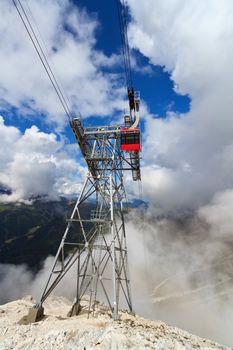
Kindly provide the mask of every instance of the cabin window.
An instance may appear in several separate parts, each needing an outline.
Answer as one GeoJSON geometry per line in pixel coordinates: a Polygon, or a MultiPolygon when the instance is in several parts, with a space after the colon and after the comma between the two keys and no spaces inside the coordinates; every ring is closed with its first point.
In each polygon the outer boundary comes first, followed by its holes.
{"type": "Polygon", "coordinates": [[[121,135],[121,144],[140,144],[140,134],[137,132],[122,132],[121,135]]]}

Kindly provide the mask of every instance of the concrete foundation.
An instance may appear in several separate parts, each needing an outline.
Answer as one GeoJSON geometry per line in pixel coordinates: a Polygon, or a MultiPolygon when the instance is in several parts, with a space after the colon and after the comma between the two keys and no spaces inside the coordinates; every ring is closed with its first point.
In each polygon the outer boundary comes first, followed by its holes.
{"type": "Polygon", "coordinates": [[[41,306],[35,306],[31,308],[30,307],[28,314],[29,315],[24,316],[19,322],[19,324],[24,324],[24,325],[32,323],[37,322],[43,319],[44,315],[44,308],[41,306]]]}

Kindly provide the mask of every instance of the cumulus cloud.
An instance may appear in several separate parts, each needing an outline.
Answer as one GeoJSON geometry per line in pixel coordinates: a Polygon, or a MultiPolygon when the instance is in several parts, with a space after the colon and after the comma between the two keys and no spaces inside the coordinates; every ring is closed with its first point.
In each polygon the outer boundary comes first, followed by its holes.
{"type": "Polygon", "coordinates": [[[221,1],[190,1],[186,2],[182,0],[158,1],[147,0],[142,3],[135,0],[128,0],[132,18],[129,35],[132,46],[148,58],[152,65],[160,65],[169,72],[176,92],[182,94],[187,94],[191,97],[190,112],[181,114],[168,111],[166,119],[157,118],[149,113],[145,118],[145,128],[143,150],[143,165],[142,174],[144,194],[149,203],[145,225],[138,233],[139,227],[137,220],[127,228],[134,233],[129,249],[134,266],[132,280],[135,285],[142,309],[151,317],[161,318],[197,333],[232,345],[232,337],[229,336],[232,318],[229,312],[232,306],[232,237],[233,225],[231,212],[233,207],[233,183],[232,172],[233,128],[231,86],[233,78],[232,68],[233,48],[232,42],[233,26],[231,18],[233,13],[233,3],[227,0],[221,1]]]}
{"type": "MultiPolygon", "coordinates": [[[[162,318],[203,335],[232,343],[230,328],[233,319],[229,313],[232,307],[232,268],[231,237],[233,226],[231,213],[233,206],[233,130],[231,86],[233,78],[232,64],[233,4],[231,0],[215,0],[195,1],[171,0],[145,1],[127,0],[132,16],[129,35],[131,45],[149,59],[151,65],[162,65],[170,74],[177,92],[191,96],[190,112],[183,114],[168,113],[166,119],[154,118],[143,104],[146,116],[143,152],[143,188],[150,205],[146,226],[140,230],[140,223],[133,217],[127,228],[134,295],[138,310],[151,317],[162,318]],[[157,215],[161,218],[156,221],[151,219],[157,215]],[[183,216],[181,221],[173,217],[183,216]],[[149,289],[145,292],[144,288],[147,283],[149,289]]],[[[98,71],[99,67],[117,64],[118,56],[108,57],[95,49],[95,32],[98,24],[95,18],[90,18],[86,13],[73,8],[67,1],[46,1],[29,2],[44,37],[49,47],[49,54],[55,63],[70,99],[86,115],[96,113],[104,115],[113,111],[116,105],[121,106],[121,89],[117,88],[109,99],[110,87],[117,83],[114,76],[107,77],[98,71]],[[48,9],[48,17],[44,16],[43,5],[48,9]],[[69,31],[64,28],[63,23],[71,25],[69,31]]],[[[82,169],[76,164],[73,152],[52,134],[43,133],[34,126],[22,133],[16,128],[5,126],[1,119],[0,136],[4,146],[0,152],[0,182],[13,188],[11,199],[20,198],[29,199],[33,189],[38,188],[38,194],[56,196],[76,189],[75,175],[78,169],[82,175],[82,169]]],[[[12,7],[4,0],[0,6],[5,11],[0,27],[6,34],[7,42],[1,41],[1,79],[0,87],[1,99],[19,108],[24,100],[34,109],[48,112],[50,120],[61,119],[61,111],[27,38],[12,7]],[[14,18],[18,30],[9,26],[9,18],[14,18]]]]}
{"type": "Polygon", "coordinates": [[[58,140],[56,134],[42,132],[35,126],[33,126],[22,133],[15,127],[5,125],[2,117],[0,117],[0,133],[1,141],[0,164],[0,183],[12,190],[11,195],[0,195],[0,201],[26,201],[36,196],[42,196],[51,199],[58,199],[58,195],[70,195],[78,192],[86,169],[78,163],[74,154],[62,140],[58,140]]]}
{"type": "Polygon", "coordinates": [[[157,214],[179,212],[188,208],[192,210],[208,203],[216,193],[233,187],[232,166],[233,128],[231,86],[233,78],[232,68],[233,50],[232,40],[233,30],[232,18],[233,10],[233,5],[232,1],[225,0],[220,3],[216,0],[197,1],[157,1],[147,0],[142,3],[135,0],[128,0],[132,18],[129,35],[132,46],[148,58],[153,65],[162,65],[171,75],[176,91],[181,94],[188,94],[191,98],[190,112],[180,116],[169,111],[166,119],[156,119],[149,115],[146,121],[146,127],[143,158],[146,164],[143,179],[145,191],[155,205],[157,214]]]}
{"type": "MultiPolygon", "coordinates": [[[[88,15],[85,10],[80,9],[69,0],[59,1],[33,0],[29,2],[30,9],[25,1],[25,8],[42,46],[46,46],[47,56],[56,76],[62,85],[74,112],[80,111],[84,117],[92,115],[105,116],[124,106],[123,98],[124,91],[119,84],[120,77],[116,74],[103,74],[102,68],[110,68],[119,63],[119,55],[106,56],[102,51],[95,49],[97,31],[99,25],[96,17],[88,15]]],[[[1,13],[0,34],[1,38],[0,49],[0,73],[1,77],[0,86],[0,98],[3,106],[8,110],[10,105],[19,108],[22,115],[36,115],[39,111],[47,116],[47,121],[63,126],[65,122],[64,112],[53,89],[22,24],[13,4],[6,0],[2,0],[0,6],[1,13]]]]}

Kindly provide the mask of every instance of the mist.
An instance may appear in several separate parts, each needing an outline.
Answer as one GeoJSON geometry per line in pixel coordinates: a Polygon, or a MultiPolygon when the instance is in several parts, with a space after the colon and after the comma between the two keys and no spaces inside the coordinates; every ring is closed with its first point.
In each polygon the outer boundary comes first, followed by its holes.
{"type": "Polygon", "coordinates": [[[180,218],[161,218],[156,220],[146,215],[143,219],[138,214],[128,223],[127,227],[130,270],[134,304],[136,313],[152,319],[159,319],[198,335],[232,346],[233,342],[232,327],[233,316],[231,311],[233,304],[233,240],[230,234],[222,236],[217,235],[217,231],[204,219],[203,213],[199,213],[180,218]]]}
{"type": "MultiPolygon", "coordinates": [[[[141,211],[131,213],[126,224],[130,275],[132,290],[133,307],[136,313],[147,318],[161,320],[201,336],[232,346],[233,342],[233,336],[231,330],[233,318],[231,311],[233,304],[233,240],[229,232],[225,231],[225,235],[218,236],[213,224],[210,224],[204,216],[210,216],[210,211],[216,209],[210,206],[202,208],[195,214],[179,218],[153,218],[149,209],[145,214],[141,211]]],[[[44,262],[43,267],[35,276],[25,265],[16,266],[4,264],[0,265],[0,304],[30,295],[39,301],[53,262],[53,257],[49,256],[44,262]]],[[[70,270],[55,290],[53,294],[65,296],[73,302],[75,294],[75,268],[70,270]]]]}
{"type": "MultiPolygon", "coordinates": [[[[54,256],[48,256],[45,260],[42,267],[40,271],[36,274],[31,271],[27,265],[0,264],[0,304],[6,303],[17,299],[25,297],[29,295],[33,297],[36,301],[40,300],[51,270],[52,265],[54,261],[54,256]]],[[[55,295],[60,295],[66,297],[71,300],[75,299],[74,298],[76,281],[75,278],[75,268],[71,268],[67,274],[56,288],[55,291],[55,295]],[[69,288],[66,288],[68,284],[69,288]]]]}

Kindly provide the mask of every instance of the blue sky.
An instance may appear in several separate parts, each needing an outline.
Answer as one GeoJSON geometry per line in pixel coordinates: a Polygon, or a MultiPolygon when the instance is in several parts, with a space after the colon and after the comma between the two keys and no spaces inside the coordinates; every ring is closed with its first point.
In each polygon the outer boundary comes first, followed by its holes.
{"type": "MultiPolygon", "coordinates": [[[[186,95],[177,94],[174,90],[174,86],[169,73],[162,66],[150,64],[149,59],[133,48],[132,55],[136,60],[137,64],[137,69],[132,69],[133,79],[133,85],[135,89],[140,91],[141,97],[147,105],[149,112],[159,118],[165,118],[168,111],[178,113],[184,113],[189,110],[190,98],[186,95]],[[144,72],[145,67],[149,72],[144,72]]],[[[116,0],[106,1],[98,1],[82,0],[80,1],[73,1],[74,6],[77,6],[80,10],[84,9],[90,17],[99,22],[95,31],[95,48],[103,52],[108,56],[121,53],[121,45],[119,24],[118,20],[116,0]]],[[[26,118],[22,117],[24,112],[12,105],[8,104],[7,108],[8,112],[8,116],[5,121],[7,125],[14,125],[23,131],[32,124],[36,124],[42,131],[53,131],[53,127],[51,128],[44,122],[43,115],[38,110],[36,120],[34,110],[31,118],[26,118]]],[[[122,74],[121,86],[125,86],[124,69],[121,64],[116,67],[104,68],[103,71],[107,74],[115,73],[122,74]]],[[[89,118],[85,123],[92,124],[97,124],[102,122],[95,118],[89,118]]],[[[110,114],[103,123],[108,122],[112,119],[110,114]]],[[[70,131],[66,129],[68,137],[72,139],[70,131]]],[[[57,105],[61,104],[57,98],[57,105]]],[[[0,107],[0,113],[4,111],[0,107]]],[[[26,100],[24,105],[27,106],[26,100]]],[[[69,27],[65,28],[69,31],[69,27]]],[[[126,95],[126,87],[125,89],[125,97],[126,95]]]]}
{"type": "MultiPolygon", "coordinates": [[[[183,96],[175,93],[173,87],[173,83],[170,78],[170,74],[164,70],[164,67],[151,65],[148,59],[137,50],[133,50],[131,54],[135,56],[139,66],[150,66],[150,73],[143,73],[141,74],[137,71],[133,70],[133,82],[136,90],[140,90],[141,96],[146,102],[151,113],[160,117],[165,117],[167,110],[182,113],[188,112],[190,100],[187,95],[183,96]]],[[[104,1],[99,1],[83,0],[81,1],[74,1],[76,5],[86,8],[88,12],[92,14],[98,18],[100,25],[97,31],[97,40],[96,47],[101,50],[102,50],[108,55],[121,51],[121,44],[119,24],[117,12],[116,0],[104,1]]]]}
{"type": "MultiPolygon", "coordinates": [[[[141,111],[143,134],[142,168],[145,197],[154,204],[158,213],[195,209],[211,201],[216,194],[233,186],[230,152],[233,137],[231,112],[232,58],[232,1],[224,0],[222,5],[216,0],[195,1],[171,0],[145,1],[127,0],[130,12],[129,39],[132,50],[133,89],[141,91],[141,111]],[[218,176],[220,168],[225,170],[218,176]]],[[[0,183],[12,188],[16,198],[29,198],[34,190],[52,195],[77,193],[85,172],[84,164],[61,106],[19,18],[12,4],[7,0],[1,0],[0,7],[2,18],[0,25],[0,101],[2,152],[0,156],[0,183]],[[38,176],[36,184],[28,179],[36,167],[38,176]]],[[[127,96],[121,54],[121,43],[116,4],[115,0],[101,1],[82,0],[73,2],[69,0],[29,0],[24,2],[27,10],[28,4],[45,43],[48,58],[64,88],[74,112],[81,112],[86,124],[103,124],[122,121],[123,111],[127,106],[127,96]]]]}
{"type": "MultiPolygon", "coordinates": [[[[173,88],[173,83],[170,78],[170,74],[161,66],[155,66],[150,64],[148,59],[137,50],[133,50],[132,53],[135,57],[139,66],[150,66],[150,73],[143,73],[141,74],[137,71],[133,70],[133,82],[136,90],[140,91],[142,97],[146,102],[151,113],[160,117],[166,117],[167,110],[181,113],[188,112],[190,100],[187,95],[183,96],[179,94],[176,94],[173,88]]],[[[74,1],[76,5],[86,8],[88,12],[92,14],[98,18],[100,25],[97,31],[97,40],[96,47],[101,50],[102,50],[108,55],[121,51],[121,44],[119,24],[117,12],[116,0],[102,1],[80,0],[82,1],[74,1]]]]}

